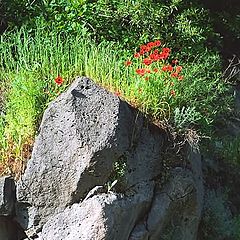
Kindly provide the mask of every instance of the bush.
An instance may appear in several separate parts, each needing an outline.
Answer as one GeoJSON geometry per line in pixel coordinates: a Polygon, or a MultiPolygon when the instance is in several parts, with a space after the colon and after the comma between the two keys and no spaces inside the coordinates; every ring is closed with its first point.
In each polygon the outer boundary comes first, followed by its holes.
{"type": "Polygon", "coordinates": [[[36,2],[29,4],[29,1],[21,1],[15,0],[5,4],[10,21],[18,25],[28,21],[32,22],[32,17],[40,16],[45,20],[45,24],[53,26],[57,28],[61,31],[75,33],[81,28],[87,28],[89,33],[100,43],[103,39],[110,41],[119,42],[128,48],[133,48],[141,43],[149,41],[156,38],[165,40],[172,47],[176,48],[182,52],[180,53],[189,55],[189,52],[196,54],[205,49],[207,43],[206,40],[216,38],[213,32],[208,12],[199,4],[197,0],[189,2],[181,0],[164,0],[160,1],[152,0],[133,0],[135,1],[115,0],[81,0],[83,1],[74,0],[70,1],[66,0],[46,0],[40,3],[36,2]]]}
{"type": "Polygon", "coordinates": [[[237,230],[238,225],[239,227],[238,219],[233,217],[229,208],[227,204],[227,196],[225,192],[225,194],[220,191],[209,190],[205,195],[205,204],[203,213],[200,239],[207,240],[214,240],[219,239],[217,240],[231,239],[236,240],[238,239],[236,235],[238,231],[237,230]]]}
{"type": "Polygon", "coordinates": [[[38,1],[20,0],[10,0],[12,1],[6,0],[1,0],[1,8],[2,14],[4,18],[8,24],[10,29],[11,28],[16,26],[20,27],[24,24],[32,22],[34,22],[34,18],[41,15],[42,12],[44,12],[42,1],[38,1]]]}

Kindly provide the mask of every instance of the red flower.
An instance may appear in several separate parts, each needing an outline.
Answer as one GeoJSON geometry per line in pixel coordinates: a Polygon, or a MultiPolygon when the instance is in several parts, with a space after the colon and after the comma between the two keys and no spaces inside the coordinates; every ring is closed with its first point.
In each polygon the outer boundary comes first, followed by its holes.
{"type": "Polygon", "coordinates": [[[159,54],[158,55],[158,60],[161,60],[165,59],[165,54],[161,53],[159,54]]]}
{"type": "Polygon", "coordinates": [[[61,76],[57,76],[59,77],[55,78],[55,80],[54,80],[56,84],[60,86],[63,82],[63,78],[61,76]]]}
{"type": "Polygon", "coordinates": [[[169,48],[163,48],[162,51],[164,53],[170,53],[171,49],[169,48]]]}
{"type": "Polygon", "coordinates": [[[141,76],[144,76],[146,72],[146,69],[142,68],[144,69],[136,69],[136,73],[141,76]]]}
{"type": "Polygon", "coordinates": [[[160,40],[156,40],[154,43],[156,47],[160,46],[161,45],[161,41],[160,40]]]}
{"type": "Polygon", "coordinates": [[[127,60],[125,63],[126,66],[129,66],[133,63],[129,60],[127,60]]]}
{"type": "Polygon", "coordinates": [[[168,70],[167,66],[163,66],[162,68],[162,72],[163,70],[164,72],[168,70]]]}
{"type": "Polygon", "coordinates": [[[140,56],[140,52],[139,54],[138,52],[134,54],[134,58],[139,58],[140,56]]]}
{"type": "Polygon", "coordinates": [[[159,69],[155,68],[152,70],[156,73],[159,71],[157,70],[159,69]]]}
{"type": "Polygon", "coordinates": [[[171,90],[170,93],[171,96],[175,96],[176,94],[177,93],[173,90],[171,90]]]}
{"type": "Polygon", "coordinates": [[[168,65],[168,71],[173,71],[173,69],[172,65],[168,65]]]}
{"type": "Polygon", "coordinates": [[[147,47],[151,48],[155,46],[155,43],[153,42],[149,42],[147,45],[147,47]]]}
{"type": "Polygon", "coordinates": [[[140,50],[139,54],[140,52],[140,55],[144,55],[145,54],[145,50],[140,50]]]}
{"type": "Polygon", "coordinates": [[[182,71],[182,66],[177,66],[176,68],[176,72],[178,72],[178,73],[182,71]]]}
{"type": "Polygon", "coordinates": [[[154,54],[158,54],[159,52],[158,48],[157,50],[156,48],[154,51],[154,54]]]}
{"type": "Polygon", "coordinates": [[[147,46],[145,45],[141,45],[140,47],[140,51],[141,50],[145,51],[147,46]]]}
{"type": "Polygon", "coordinates": [[[146,78],[145,76],[145,80],[148,81],[149,79],[148,75],[146,78]]]}
{"type": "Polygon", "coordinates": [[[184,79],[184,76],[179,76],[178,79],[180,81],[184,79]]]}
{"type": "Polygon", "coordinates": [[[143,61],[144,64],[148,66],[149,65],[152,63],[152,60],[147,58],[146,57],[143,61]]]}
{"type": "Polygon", "coordinates": [[[175,72],[171,74],[171,77],[178,77],[178,72],[175,72]]]}
{"type": "Polygon", "coordinates": [[[147,46],[145,50],[146,52],[150,52],[151,51],[151,47],[147,46]]]}
{"type": "Polygon", "coordinates": [[[160,55],[158,54],[153,54],[155,53],[149,55],[150,59],[154,61],[158,61],[160,59],[160,55]]]}
{"type": "Polygon", "coordinates": [[[163,53],[163,58],[166,59],[168,58],[169,54],[168,52],[163,52],[162,55],[163,53]]]}
{"type": "Polygon", "coordinates": [[[153,53],[149,55],[150,59],[154,60],[156,54],[153,53]]]}
{"type": "Polygon", "coordinates": [[[176,64],[175,65],[179,62],[176,58],[175,60],[172,60],[172,64],[176,64]]]}
{"type": "Polygon", "coordinates": [[[145,69],[147,73],[151,73],[151,70],[149,69],[145,69]]]}
{"type": "Polygon", "coordinates": [[[119,97],[120,95],[121,97],[121,92],[120,91],[116,91],[114,94],[119,97]]]}
{"type": "Polygon", "coordinates": [[[173,67],[171,65],[167,65],[162,67],[162,71],[173,71],[173,67]]]}

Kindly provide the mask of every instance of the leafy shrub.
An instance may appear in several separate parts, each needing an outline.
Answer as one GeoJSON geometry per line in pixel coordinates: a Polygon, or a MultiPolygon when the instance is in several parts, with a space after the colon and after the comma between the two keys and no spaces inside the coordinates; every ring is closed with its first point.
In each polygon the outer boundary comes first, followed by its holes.
{"type": "MultiPolygon", "coordinates": [[[[27,16],[30,20],[34,15],[45,19],[45,25],[50,25],[55,27],[61,31],[74,33],[78,32],[80,28],[86,28],[91,35],[99,42],[104,39],[109,41],[119,42],[128,48],[132,48],[141,43],[149,41],[155,38],[164,39],[170,46],[181,50],[181,54],[185,54],[189,55],[189,52],[196,54],[205,49],[207,39],[216,39],[211,26],[211,22],[207,11],[199,4],[197,0],[189,2],[181,0],[164,0],[160,1],[152,0],[133,0],[135,1],[115,0],[80,0],[48,0],[36,2],[22,1],[15,0],[5,4],[8,8],[7,12],[12,16],[16,16],[17,19],[12,18],[11,21],[19,24],[25,21],[27,16]],[[20,23],[16,21],[20,18],[20,23]],[[23,13],[19,11],[24,9],[23,13]],[[23,14],[25,10],[27,14],[23,14]]],[[[30,21],[32,25],[34,21],[30,21]]]]}
{"type": "Polygon", "coordinates": [[[204,213],[202,219],[201,239],[212,240],[236,239],[237,227],[236,221],[233,217],[229,208],[227,204],[227,196],[225,192],[225,194],[220,191],[216,191],[212,190],[207,192],[205,196],[205,200],[204,213]]]}
{"type": "Polygon", "coordinates": [[[240,167],[240,137],[228,137],[224,139],[223,139],[220,151],[221,152],[223,157],[225,161],[232,165],[235,165],[236,167],[240,167]]]}
{"type": "Polygon", "coordinates": [[[16,26],[20,27],[24,24],[32,22],[35,17],[40,16],[43,11],[43,6],[42,1],[38,1],[20,0],[10,0],[12,1],[5,0],[1,0],[1,9],[3,16],[6,20],[7,21],[10,28],[16,26]]]}

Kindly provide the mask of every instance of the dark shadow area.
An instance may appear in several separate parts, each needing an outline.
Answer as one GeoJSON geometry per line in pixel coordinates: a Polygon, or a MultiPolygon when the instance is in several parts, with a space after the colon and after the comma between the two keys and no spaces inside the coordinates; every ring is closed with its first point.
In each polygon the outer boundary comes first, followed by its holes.
{"type": "Polygon", "coordinates": [[[27,237],[20,225],[12,218],[10,217],[5,217],[1,216],[0,219],[0,239],[3,240],[19,240],[26,239],[27,237]]]}
{"type": "Polygon", "coordinates": [[[240,31],[239,33],[240,27],[240,0],[210,0],[212,1],[206,0],[202,0],[203,5],[210,11],[211,17],[213,19],[214,27],[215,32],[219,33],[222,39],[222,45],[220,50],[225,61],[235,55],[240,58],[240,31]]]}

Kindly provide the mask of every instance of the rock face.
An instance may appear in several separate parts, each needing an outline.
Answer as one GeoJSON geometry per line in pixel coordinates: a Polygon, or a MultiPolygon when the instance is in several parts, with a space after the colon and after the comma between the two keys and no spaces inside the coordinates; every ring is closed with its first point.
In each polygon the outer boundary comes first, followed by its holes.
{"type": "Polygon", "coordinates": [[[180,167],[172,169],[164,186],[161,180],[163,176],[163,154],[166,143],[166,133],[155,126],[151,125],[141,114],[117,97],[96,85],[88,78],[77,78],[68,90],[57,98],[45,111],[33,152],[32,157],[22,178],[17,185],[17,195],[18,201],[16,207],[17,219],[28,235],[40,239],[90,240],[94,239],[125,240],[142,240],[149,239],[154,240],[165,239],[170,235],[171,239],[194,240],[198,229],[202,206],[203,188],[201,170],[201,161],[199,153],[191,149],[187,158],[186,154],[187,168],[180,167]]]}

